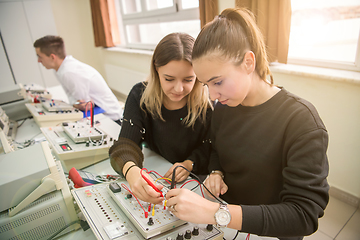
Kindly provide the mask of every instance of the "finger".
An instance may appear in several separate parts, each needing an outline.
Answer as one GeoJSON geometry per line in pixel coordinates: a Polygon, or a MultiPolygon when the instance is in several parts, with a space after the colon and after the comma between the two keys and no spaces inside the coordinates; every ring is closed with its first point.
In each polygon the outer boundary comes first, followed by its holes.
{"type": "Polygon", "coordinates": [[[179,182],[183,181],[181,180],[183,176],[183,173],[185,172],[181,171],[177,171],[175,177],[176,182],[179,182]]]}
{"type": "Polygon", "coordinates": [[[220,187],[217,183],[217,181],[213,178],[209,178],[209,184],[211,193],[215,195],[215,196],[219,196],[220,191],[220,187]]]}
{"type": "Polygon", "coordinates": [[[175,177],[178,178],[178,180],[176,181],[181,182],[187,179],[189,175],[189,172],[188,172],[184,170],[185,171],[180,172],[178,176],[175,177]]]}
{"type": "Polygon", "coordinates": [[[228,187],[224,182],[223,184],[220,191],[221,195],[225,194],[227,192],[228,188],[228,187]]]}
{"type": "Polygon", "coordinates": [[[164,186],[160,184],[155,184],[156,187],[160,190],[162,190],[164,186]]]}
{"type": "Polygon", "coordinates": [[[217,195],[217,198],[220,194],[221,192],[222,184],[221,186],[222,181],[215,181],[215,191],[217,195]]]}
{"type": "Polygon", "coordinates": [[[171,202],[174,201],[174,197],[176,197],[180,189],[179,189],[173,188],[175,189],[172,189],[166,193],[165,198],[169,201],[167,201],[169,205],[173,204],[175,204],[171,202]]]}
{"type": "Polygon", "coordinates": [[[172,171],[173,167],[171,168],[165,173],[164,177],[169,178],[171,177],[172,173],[172,171]]]}
{"type": "Polygon", "coordinates": [[[155,191],[150,187],[152,189],[145,189],[145,194],[142,195],[145,199],[146,202],[150,202],[154,204],[158,204],[162,202],[164,198],[159,195],[161,194],[155,191]]]}

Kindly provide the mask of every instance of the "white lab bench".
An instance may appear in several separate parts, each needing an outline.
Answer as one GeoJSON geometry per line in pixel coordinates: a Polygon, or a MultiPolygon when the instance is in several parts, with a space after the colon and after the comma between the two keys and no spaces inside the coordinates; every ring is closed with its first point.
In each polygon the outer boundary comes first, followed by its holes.
{"type": "MultiPolygon", "coordinates": [[[[46,140],[45,139],[39,128],[33,119],[27,119],[18,129],[15,141],[22,143],[25,141],[32,139],[36,141],[46,140]]],[[[95,164],[82,169],[88,172],[98,175],[117,174],[113,169],[110,164],[110,159],[106,159],[102,161],[95,164]]],[[[59,237],[58,239],[66,240],[79,239],[95,240],[97,239],[90,228],[84,231],[80,227],[80,229],[68,233],[59,237]]],[[[149,166],[155,166],[157,171],[162,168],[161,161],[157,162],[160,156],[150,150],[145,148],[143,151],[145,156],[144,167],[148,167],[149,171],[150,170],[149,166]]],[[[237,230],[226,228],[222,229],[224,233],[224,239],[229,240],[234,239],[237,230]]],[[[250,235],[250,240],[276,239],[278,238],[260,237],[255,235],[250,235]]],[[[239,240],[245,240],[247,235],[246,233],[239,233],[236,239],[239,240]]],[[[18,122],[21,124],[22,120],[18,122]]],[[[126,239],[125,237],[120,239],[126,239]]],[[[168,166],[165,167],[168,168],[168,166]]]]}

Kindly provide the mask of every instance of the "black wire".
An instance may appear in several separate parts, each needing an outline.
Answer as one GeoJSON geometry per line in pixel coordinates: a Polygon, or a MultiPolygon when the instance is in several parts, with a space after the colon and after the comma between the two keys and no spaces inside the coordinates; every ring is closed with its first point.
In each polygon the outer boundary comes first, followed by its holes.
{"type": "Polygon", "coordinates": [[[197,188],[200,187],[200,184],[197,185],[190,190],[193,191],[197,188]]]}
{"type": "Polygon", "coordinates": [[[234,238],[232,239],[235,240],[236,239],[240,231],[238,230],[234,238]]]}
{"type": "Polygon", "coordinates": [[[28,118],[25,118],[22,122],[22,123],[17,126],[17,128],[21,127],[28,118]]]}
{"type": "Polygon", "coordinates": [[[79,223],[80,223],[80,220],[75,220],[77,221],[74,221],[67,225],[62,228],[55,233],[51,236],[47,239],[50,240],[57,236],[57,235],[67,228],[74,224],[79,223]]]}
{"type": "Polygon", "coordinates": [[[198,176],[187,169],[183,166],[181,165],[176,166],[173,170],[172,180],[171,185],[171,189],[175,188],[174,187],[173,185],[175,184],[175,176],[176,170],[178,167],[182,167],[183,168],[190,173],[191,176],[197,180],[198,180],[198,181],[212,196],[214,198],[219,202],[223,204],[224,204],[224,202],[215,196],[202,182],[201,184],[201,181],[198,176]]]}

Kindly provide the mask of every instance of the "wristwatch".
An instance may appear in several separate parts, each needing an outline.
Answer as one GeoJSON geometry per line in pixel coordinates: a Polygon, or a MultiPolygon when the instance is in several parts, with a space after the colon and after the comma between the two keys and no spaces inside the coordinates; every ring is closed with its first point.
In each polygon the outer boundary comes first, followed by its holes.
{"type": "Polygon", "coordinates": [[[217,227],[227,227],[231,220],[231,215],[228,208],[226,204],[220,203],[220,206],[218,210],[215,214],[215,220],[217,224],[217,227]]]}

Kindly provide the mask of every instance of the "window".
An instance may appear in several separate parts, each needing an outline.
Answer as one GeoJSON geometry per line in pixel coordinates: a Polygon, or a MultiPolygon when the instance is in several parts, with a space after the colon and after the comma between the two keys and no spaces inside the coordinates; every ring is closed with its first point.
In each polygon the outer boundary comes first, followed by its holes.
{"type": "Polygon", "coordinates": [[[292,14],[288,59],[288,63],[301,64],[317,66],[360,71],[360,42],[359,38],[360,28],[360,2],[357,0],[291,0],[292,14]]]}
{"type": "Polygon", "coordinates": [[[173,32],[185,32],[196,38],[200,31],[199,8],[199,2],[196,0],[118,0],[118,11],[120,30],[123,44],[130,48],[149,49],[153,50],[158,42],[166,35],[173,32]]]}

